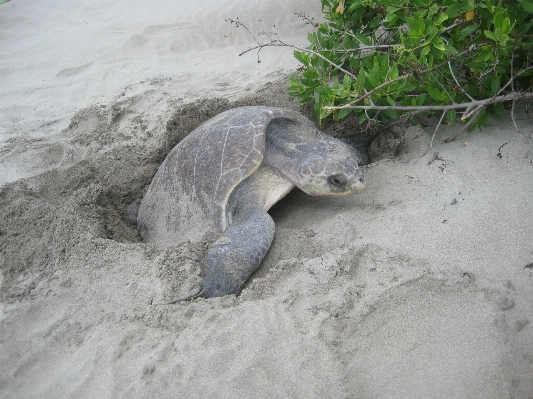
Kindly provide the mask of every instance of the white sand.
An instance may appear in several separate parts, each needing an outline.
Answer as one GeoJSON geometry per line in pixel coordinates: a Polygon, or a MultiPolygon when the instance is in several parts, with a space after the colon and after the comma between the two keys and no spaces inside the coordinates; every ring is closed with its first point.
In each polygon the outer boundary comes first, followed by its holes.
{"type": "Polygon", "coordinates": [[[424,155],[435,125],[407,129],[401,154],[366,166],[367,192],[354,197],[341,199],[310,197],[296,190],[272,209],[277,235],[266,260],[240,295],[161,306],[198,288],[204,251],[199,242],[163,251],[139,242],[138,235],[123,222],[125,206],[142,193],[165,154],[184,133],[227,107],[258,103],[299,108],[279,80],[298,65],[287,48],[264,49],[257,64],[255,53],[237,56],[255,43],[243,28],[236,29],[224,19],[239,17],[253,32],[272,31],[285,41],[305,46],[308,26],[293,13],[302,12],[320,19],[320,4],[308,1],[162,1],[64,2],[12,0],[0,6],[0,286],[0,398],[172,398],[533,398],[533,270],[526,266],[533,262],[533,172],[532,117],[529,109],[521,109],[517,121],[523,135],[518,135],[510,120],[494,120],[487,128],[464,135],[450,145],[442,142],[459,127],[439,128],[434,146],[441,159],[429,164],[432,154],[424,155]]]}

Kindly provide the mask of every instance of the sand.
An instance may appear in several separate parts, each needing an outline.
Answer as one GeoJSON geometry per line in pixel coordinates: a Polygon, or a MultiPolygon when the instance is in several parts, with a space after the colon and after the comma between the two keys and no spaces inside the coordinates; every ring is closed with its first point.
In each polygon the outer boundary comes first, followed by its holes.
{"type": "MultiPolygon", "coordinates": [[[[261,31],[273,32],[286,41],[303,46],[310,27],[295,12],[320,18],[320,3],[301,0],[285,1],[65,2],[12,0],[0,5],[0,269],[0,398],[326,398],[533,398],[533,154],[531,109],[522,106],[517,113],[518,133],[509,117],[444,144],[460,127],[447,125],[438,129],[434,142],[437,159],[427,149],[436,126],[433,119],[376,139],[372,162],[364,168],[368,186],[362,195],[339,199],[311,197],[296,189],[270,211],[276,223],[276,239],[261,267],[239,295],[167,305],[169,301],[195,291],[200,284],[205,251],[203,243],[189,243],[162,251],[143,242],[124,220],[127,205],[141,196],[167,153],[183,137],[203,121],[230,107],[255,104],[276,105],[309,112],[286,93],[287,75],[299,66],[287,48],[273,48],[250,54],[238,55],[256,43],[249,33],[224,20],[240,18],[258,39],[261,31]]],[[[323,129],[338,136],[354,130],[347,121],[338,127],[325,123],[323,129]]]]}

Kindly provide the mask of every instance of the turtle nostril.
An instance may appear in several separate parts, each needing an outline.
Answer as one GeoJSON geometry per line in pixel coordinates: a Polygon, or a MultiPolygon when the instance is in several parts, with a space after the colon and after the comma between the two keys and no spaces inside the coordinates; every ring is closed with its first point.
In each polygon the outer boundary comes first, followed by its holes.
{"type": "Polygon", "coordinates": [[[338,175],[333,175],[329,177],[328,178],[328,183],[333,186],[336,187],[344,187],[347,183],[347,179],[344,175],[340,174],[336,174],[338,175]]]}

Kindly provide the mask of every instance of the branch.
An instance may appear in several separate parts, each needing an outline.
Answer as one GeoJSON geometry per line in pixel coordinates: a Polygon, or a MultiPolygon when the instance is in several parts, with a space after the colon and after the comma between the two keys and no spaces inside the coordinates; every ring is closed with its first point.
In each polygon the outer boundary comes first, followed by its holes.
{"type": "Polygon", "coordinates": [[[357,76],[339,66],[321,54],[312,50],[306,49],[299,46],[294,45],[285,43],[282,41],[277,39],[265,44],[259,44],[256,46],[248,49],[239,54],[239,57],[247,53],[256,49],[260,50],[265,47],[290,47],[303,52],[309,53],[315,55],[328,63],[337,69],[353,78],[355,81],[357,78],[357,76]]]}
{"type": "Polygon", "coordinates": [[[521,93],[511,93],[482,100],[478,100],[466,103],[445,104],[424,106],[397,106],[399,105],[391,106],[361,105],[326,106],[322,108],[328,110],[350,109],[379,110],[415,111],[444,111],[458,109],[466,109],[474,107],[491,105],[489,104],[516,100],[533,98],[533,92],[525,92],[521,93]]]}
{"type": "Polygon", "coordinates": [[[336,49],[326,50],[324,51],[328,51],[340,53],[360,52],[369,50],[378,49],[384,49],[397,47],[401,47],[403,45],[399,44],[393,44],[371,45],[366,45],[354,36],[360,42],[362,46],[357,48],[343,49],[336,49]]]}
{"type": "Polygon", "coordinates": [[[423,155],[425,155],[430,148],[433,152],[435,157],[436,152],[433,147],[433,145],[434,139],[439,128],[443,120],[445,115],[446,115],[446,111],[443,111],[443,112],[439,121],[437,124],[431,139],[430,144],[430,145],[426,151],[423,155]]]}
{"type": "Polygon", "coordinates": [[[483,107],[480,106],[476,108],[476,109],[472,114],[471,112],[471,117],[470,119],[457,134],[452,137],[449,137],[444,140],[445,143],[450,143],[450,142],[455,140],[458,136],[465,132],[477,119],[483,107]]]}
{"type": "Polygon", "coordinates": [[[462,91],[471,101],[475,101],[475,99],[462,87],[457,78],[453,70],[453,68],[451,63],[449,60],[448,64],[449,70],[454,80],[457,85],[462,91]]]}

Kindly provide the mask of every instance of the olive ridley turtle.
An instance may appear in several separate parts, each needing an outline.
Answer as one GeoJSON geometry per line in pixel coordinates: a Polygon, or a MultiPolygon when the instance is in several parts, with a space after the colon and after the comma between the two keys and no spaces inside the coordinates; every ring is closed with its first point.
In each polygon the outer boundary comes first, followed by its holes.
{"type": "Polygon", "coordinates": [[[273,240],[275,225],[267,211],[296,185],[309,195],[342,196],[357,194],[365,189],[365,179],[358,165],[361,156],[354,148],[319,131],[310,120],[290,109],[251,106],[228,110],[202,124],[172,149],[158,170],[141,203],[138,216],[138,223],[143,240],[163,248],[187,241],[209,241],[207,266],[201,292],[188,298],[202,297],[206,298],[239,293],[243,285],[261,263],[273,240]]]}

